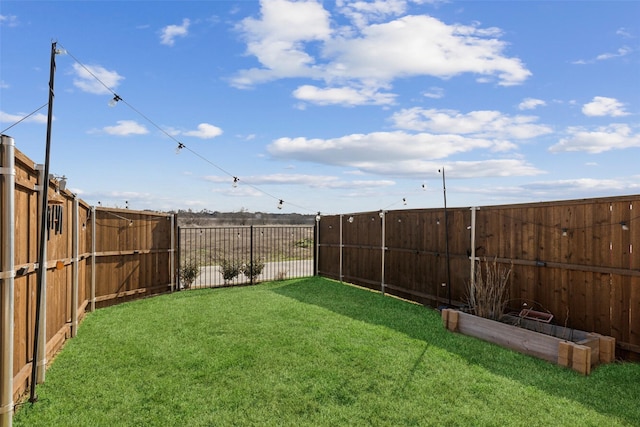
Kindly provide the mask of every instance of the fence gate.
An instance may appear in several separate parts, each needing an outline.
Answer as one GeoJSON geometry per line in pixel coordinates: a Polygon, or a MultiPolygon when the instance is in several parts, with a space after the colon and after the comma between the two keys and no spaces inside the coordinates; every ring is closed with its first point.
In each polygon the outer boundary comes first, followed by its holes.
{"type": "Polygon", "coordinates": [[[189,267],[197,267],[198,275],[190,285],[182,278],[185,274],[180,274],[180,287],[201,288],[251,284],[259,282],[311,276],[315,274],[314,249],[314,226],[231,226],[229,227],[179,227],[179,265],[180,273],[186,272],[189,267]]]}

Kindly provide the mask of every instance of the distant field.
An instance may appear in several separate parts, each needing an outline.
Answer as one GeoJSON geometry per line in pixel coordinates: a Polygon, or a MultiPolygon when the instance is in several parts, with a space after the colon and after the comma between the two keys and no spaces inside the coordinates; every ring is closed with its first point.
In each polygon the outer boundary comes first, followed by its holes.
{"type": "Polygon", "coordinates": [[[197,227],[181,228],[180,239],[180,259],[181,265],[188,260],[195,261],[200,267],[218,265],[223,260],[235,260],[248,261],[253,249],[253,258],[267,263],[272,262],[313,259],[313,226],[253,226],[253,232],[250,227],[197,227]]]}

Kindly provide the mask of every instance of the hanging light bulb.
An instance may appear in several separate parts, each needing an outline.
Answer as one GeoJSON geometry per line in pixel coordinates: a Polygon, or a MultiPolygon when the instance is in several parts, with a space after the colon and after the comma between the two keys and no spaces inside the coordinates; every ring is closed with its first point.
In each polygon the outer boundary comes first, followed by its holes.
{"type": "Polygon", "coordinates": [[[406,198],[403,198],[402,201],[403,201],[403,205],[407,206],[405,205],[407,205],[406,198]]]}
{"type": "Polygon", "coordinates": [[[182,149],[185,148],[184,144],[183,144],[179,142],[177,147],[176,150],[176,154],[179,154],[182,149]]]}
{"type": "Polygon", "coordinates": [[[235,188],[237,188],[239,179],[238,177],[234,176],[233,178],[233,182],[232,186],[235,188]]]}
{"type": "Polygon", "coordinates": [[[115,107],[116,106],[118,102],[122,100],[123,99],[116,94],[114,94],[114,96],[112,100],[111,99],[108,105],[111,107],[115,107]]]}
{"type": "Polygon", "coordinates": [[[282,208],[284,201],[281,199],[280,199],[277,207],[278,209],[282,209],[282,208]]]}

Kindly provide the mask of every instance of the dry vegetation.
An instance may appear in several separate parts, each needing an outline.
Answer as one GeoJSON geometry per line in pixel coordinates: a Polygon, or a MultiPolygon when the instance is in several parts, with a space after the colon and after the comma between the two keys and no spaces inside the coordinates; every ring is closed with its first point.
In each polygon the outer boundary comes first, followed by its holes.
{"type": "Polygon", "coordinates": [[[491,319],[498,320],[504,313],[508,299],[507,293],[509,280],[512,269],[499,266],[496,260],[490,261],[485,258],[478,262],[475,277],[475,282],[470,284],[469,295],[469,305],[473,312],[478,316],[491,319]]]}

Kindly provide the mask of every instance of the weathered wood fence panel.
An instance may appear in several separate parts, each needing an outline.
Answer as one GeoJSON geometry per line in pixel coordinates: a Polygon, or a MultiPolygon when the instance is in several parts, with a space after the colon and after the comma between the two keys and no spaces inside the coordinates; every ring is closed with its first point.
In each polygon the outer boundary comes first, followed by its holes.
{"type": "Polygon", "coordinates": [[[357,284],[433,306],[447,305],[460,306],[467,304],[471,278],[481,260],[497,261],[501,266],[512,269],[509,285],[509,307],[517,311],[524,305],[553,313],[556,322],[564,326],[615,337],[619,354],[633,358],[640,358],[640,195],[607,198],[470,208],[412,210],[359,213],[322,217],[319,226],[319,275],[357,284]]]}
{"type": "MultiPolygon", "coordinates": [[[[8,397],[2,392],[0,403],[4,410],[11,407],[30,385],[35,333],[41,197],[40,188],[45,181],[48,191],[45,289],[40,327],[41,336],[38,361],[38,381],[43,381],[46,365],[67,339],[75,335],[78,323],[88,310],[140,297],[171,291],[176,285],[177,255],[176,245],[177,221],[173,214],[134,211],[90,206],[62,187],[62,181],[41,177],[41,168],[12,146],[14,170],[7,170],[4,155],[0,167],[3,173],[0,189],[3,223],[13,209],[14,230],[2,234],[2,253],[13,247],[13,270],[0,272],[2,280],[2,302],[0,306],[1,330],[12,334],[12,339],[3,339],[0,360],[12,360],[11,375],[1,375],[0,390],[10,390],[8,397]],[[5,206],[5,198],[7,177],[14,179],[13,206],[5,206]],[[14,296],[9,302],[7,295],[14,296]]],[[[1,148],[10,141],[3,135],[1,148]]]]}

